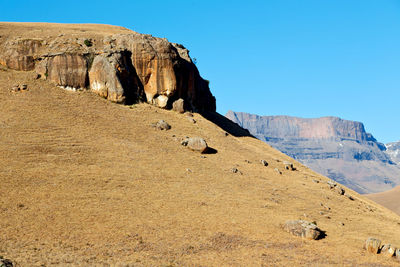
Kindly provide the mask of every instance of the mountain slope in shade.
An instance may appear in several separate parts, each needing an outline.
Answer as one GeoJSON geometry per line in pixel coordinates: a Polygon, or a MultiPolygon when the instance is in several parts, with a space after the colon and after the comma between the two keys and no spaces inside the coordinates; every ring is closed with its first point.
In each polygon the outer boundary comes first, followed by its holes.
{"type": "Polygon", "coordinates": [[[388,191],[366,195],[366,197],[382,205],[400,215],[400,186],[398,186],[388,191]]]}
{"type": "Polygon", "coordinates": [[[397,163],[398,164],[400,164],[400,141],[396,142],[394,142],[386,144],[387,152],[393,161],[397,163]]]}
{"type": "Polygon", "coordinates": [[[366,132],[362,123],[358,122],[345,120],[335,117],[328,117],[308,119],[286,116],[260,116],[246,113],[229,111],[225,116],[248,130],[259,139],[268,143],[275,148],[296,159],[316,171],[352,188],[361,193],[379,192],[391,189],[400,182],[400,168],[395,164],[387,153],[384,145],[380,143],[370,134],[366,132]]]}

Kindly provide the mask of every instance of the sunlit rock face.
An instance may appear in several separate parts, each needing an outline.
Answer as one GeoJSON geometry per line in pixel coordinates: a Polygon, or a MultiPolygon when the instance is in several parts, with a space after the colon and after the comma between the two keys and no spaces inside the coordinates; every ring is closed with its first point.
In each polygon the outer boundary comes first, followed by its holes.
{"type": "MultiPolygon", "coordinates": [[[[60,34],[56,36],[51,36],[51,32],[46,28],[55,26],[50,24],[41,26],[40,31],[36,34],[32,31],[29,38],[8,34],[0,35],[0,64],[14,70],[27,71],[35,71],[43,78],[58,86],[75,90],[82,89],[88,89],[113,102],[130,104],[139,101],[145,101],[162,108],[171,108],[174,101],[180,98],[185,100],[186,107],[191,110],[200,112],[205,111],[216,111],[215,99],[211,93],[207,81],[202,79],[186,48],[181,45],[168,42],[168,40],[134,32],[126,29],[121,33],[100,32],[93,33],[89,36],[81,26],[74,31],[69,30],[69,34],[60,34]]],[[[115,32],[122,31],[119,27],[115,27],[115,32]]],[[[25,27],[22,22],[19,27],[25,27]]],[[[60,23],[60,28],[64,27],[60,23]]],[[[107,27],[112,29],[112,25],[107,27]]]]}

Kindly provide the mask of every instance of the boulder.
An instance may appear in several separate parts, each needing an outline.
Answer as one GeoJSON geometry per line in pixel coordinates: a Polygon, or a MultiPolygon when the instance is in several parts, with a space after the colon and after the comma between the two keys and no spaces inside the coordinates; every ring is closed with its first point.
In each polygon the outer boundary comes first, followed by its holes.
{"type": "Polygon", "coordinates": [[[199,137],[194,137],[192,138],[188,138],[187,141],[187,147],[192,150],[195,151],[197,151],[201,153],[205,153],[207,151],[208,147],[207,143],[206,142],[203,138],[199,137]]]}
{"type": "Polygon", "coordinates": [[[260,161],[263,166],[268,166],[268,162],[264,160],[262,160],[260,161]]]}
{"type": "Polygon", "coordinates": [[[173,110],[179,113],[183,113],[185,112],[184,105],[184,100],[180,98],[180,99],[177,100],[173,102],[172,107],[173,110]]]}
{"type": "Polygon", "coordinates": [[[322,233],[318,227],[313,223],[303,220],[288,220],[290,221],[286,221],[284,225],[282,226],[284,230],[292,234],[293,235],[301,237],[308,239],[312,239],[316,240],[320,237],[322,233]]]}
{"type": "Polygon", "coordinates": [[[171,127],[168,123],[163,120],[158,121],[157,123],[153,124],[153,128],[154,127],[159,130],[167,130],[171,129],[171,127]]]}
{"type": "Polygon", "coordinates": [[[397,260],[400,261],[400,249],[398,248],[396,248],[395,253],[395,255],[394,255],[397,260]]]}
{"type": "Polygon", "coordinates": [[[381,246],[381,240],[374,238],[371,237],[367,239],[364,245],[364,248],[369,252],[374,254],[378,254],[380,252],[381,246]]]}
{"type": "Polygon", "coordinates": [[[390,244],[386,244],[382,246],[381,250],[381,254],[385,256],[390,258],[394,256],[396,251],[396,248],[394,247],[390,244]]]}

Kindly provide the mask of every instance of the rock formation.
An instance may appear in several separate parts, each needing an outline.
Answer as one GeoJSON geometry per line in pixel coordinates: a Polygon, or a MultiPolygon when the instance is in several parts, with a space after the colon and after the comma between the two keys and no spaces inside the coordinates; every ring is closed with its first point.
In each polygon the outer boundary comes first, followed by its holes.
{"type": "Polygon", "coordinates": [[[345,120],[335,117],[327,117],[312,119],[306,119],[287,116],[261,116],[238,112],[229,111],[225,116],[244,128],[248,129],[252,135],[268,143],[275,148],[305,164],[314,170],[335,180],[361,193],[369,193],[389,190],[400,183],[400,168],[395,162],[396,145],[387,145],[393,148],[392,158],[387,154],[385,145],[381,144],[370,134],[366,132],[363,123],[345,120]]]}
{"type": "Polygon", "coordinates": [[[0,64],[12,69],[22,71],[35,71],[44,79],[48,80],[58,86],[74,90],[87,88],[105,98],[114,102],[131,104],[143,100],[163,108],[171,108],[174,101],[180,98],[185,101],[185,105],[188,109],[199,112],[206,111],[215,111],[215,99],[210,92],[207,81],[202,79],[196,67],[189,56],[189,51],[182,45],[168,42],[168,40],[134,32],[120,27],[104,26],[104,31],[93,32],[92,25],[80,25],[82,29],[75,28],[71,25],[53,24],[40,24],[36,27],[22,23],[1,23],[5,27],[0,27],[0,64]],[[10,24],[20,32],[24,32],[23,37],[16,33],[3,30],[10,24]],[[54,27],[58,27],[58,32],[68,32],[68,34],[62,34],[54,35],[54,27]]]}
{"type": "Polygon", "coordinates": [[[387,153],[388,153],[392,160],[398,164],[400,164],[400,141],[396,142],[394,142],[386,144],[387,153]]]}

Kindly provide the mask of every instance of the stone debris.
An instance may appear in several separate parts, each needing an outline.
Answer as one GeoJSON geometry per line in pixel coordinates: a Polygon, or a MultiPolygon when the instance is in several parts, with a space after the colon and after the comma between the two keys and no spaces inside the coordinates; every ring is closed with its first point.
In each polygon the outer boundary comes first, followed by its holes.
{"type": "Polygon", "coordinates": [[[281,175],[283,173],[277,168],[275,168],[274,171],[279,174],[281,175]]]}
{"type": "Polygon", "coordinates": [[[172,107],[173,110],[179,113],[183,113],[185,112],[184,105],[184,100],[180,98],[179,99],[173,102],[172,107]]]}
{"type": "Polygon", "coordinates": [[[344,189],[338,186],[337,187],[336,185],[335,190],[339,195],[344,195],[345,191],[344,189]]]}
{"type": "Polygon", "coordinates": [[[242,175],[242,172],[240,171],[236,168],[232,168],[230,171],[233,173],[237,173],[242,175]]]}
{"type": "Polygon", "coordinates": [[[297,169],[295,168],[294,168],[293,164],[291,162],[285,161],[283,162],[285,166],[286,171],[287,170],[293,171],[297,169]]]}
{"type": "Polygon", "coordinates": [[[370,253],[375,254],[379,254],[386,257],[395,259],[400,262],[400,249],[390,244],[382,244],[382,241],[376,238],[369,237],[364,244],[363,248],[369,252],[370,253]]]}
{"type": "Polygon", "coordinates": [[[367,239],[364,245],[364,248],[369,252],[374,254],[378,254],[380,252],[381,244],[382,243],[381,240],[374,238],[371,237],[367,239]]]}
{"type": "Polygon", "coordinates": [[[265,160],[260,160],[260,161],[262,165],[267,167],[268,166],[268,162],[265,160]]]}
{"type": "Polygon", "coordinates": [[[394,256],[397,248],[394,247],[390,244],[386,244],[382,246],[380,253],[381,254],[385,256],[390,258],[394,256]]]}
{"type": "Polygon", "coordinates": [[[171,129],[171,127],[168,123],[163,120],[158,121],[157,123],[153,123],[152,126],[153,127],[159,130],[167,130],[171,129]]]}
{"type": "Polygon", "coordinates": [[[322,233],[320,229],[318,228],[316,224],[303,220],[288,220],[290,221],[286,221],[282,228],[286,231],[290,233],[295,236],[298,236],[303,238],[316,240],[320,237],[322,233]]]}
{"type": "Polygon", "coordinates": [[[23,85],[13,85],[10,89],[11,92],[25,91],[28,90],[28,86],[25,84],[21,84],[23,85]]]}

